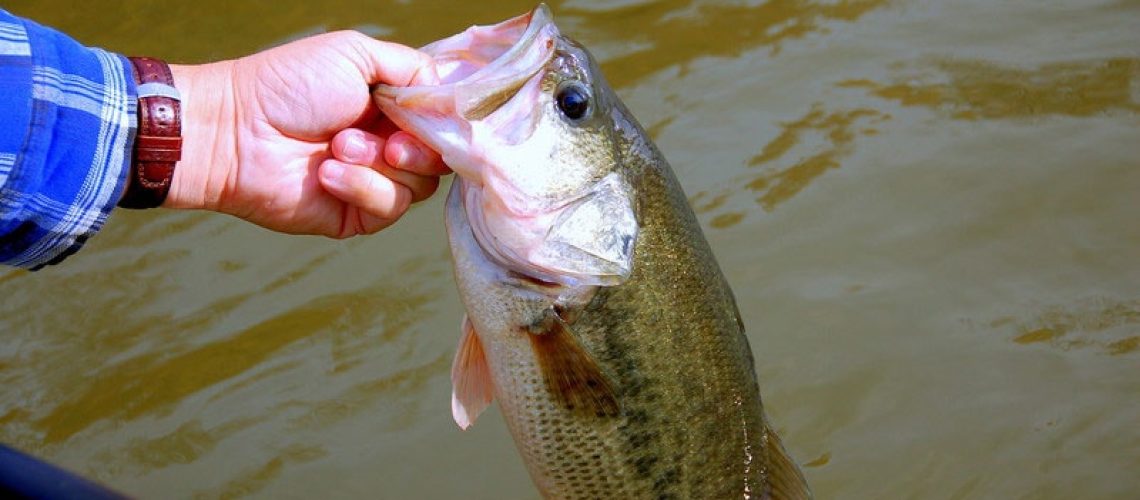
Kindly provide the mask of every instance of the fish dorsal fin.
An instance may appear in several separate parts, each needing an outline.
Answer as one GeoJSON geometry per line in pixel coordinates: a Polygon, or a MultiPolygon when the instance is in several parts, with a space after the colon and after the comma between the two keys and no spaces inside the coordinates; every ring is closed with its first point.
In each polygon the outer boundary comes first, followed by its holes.
{"type": "Polygon", "coordinates": [[[546,387],[558,402],[565,408],[575,413],[600,417],[617,416],[620,410],[613,386],[590,354],[586,352],[572,332],[568,324],[552,310],[548,327],[538,332],[531,331],[528,335],[540,366],[546,387]]]}
{"type": "Polygon", "coordinates": [[[489,367],[483,347],[468,317],[465,316],[462,323],[462,337],[452,366],[451,377],[453,385],[452,402],[452,410],[453,418],[460,428],[465,430],[471,426],[479,415],[488,407],[493,399],[493,387],[489,367]]]}

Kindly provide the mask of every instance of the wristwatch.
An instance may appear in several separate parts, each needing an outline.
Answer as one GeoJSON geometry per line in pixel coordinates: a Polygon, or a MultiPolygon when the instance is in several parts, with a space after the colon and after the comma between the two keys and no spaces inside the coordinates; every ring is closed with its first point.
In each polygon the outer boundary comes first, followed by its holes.
{"type": "Polygon", "coordinates": [[[130,175],[124,194],[118,203],[119,207],[141,209],[159,207],[165,200],[171,185],[176,164],[181,158],[181,97],[175,86],[169,66],[162,60],[146,57],[130,57],[138,91],[138,129],[133,148],[130,175]]]}

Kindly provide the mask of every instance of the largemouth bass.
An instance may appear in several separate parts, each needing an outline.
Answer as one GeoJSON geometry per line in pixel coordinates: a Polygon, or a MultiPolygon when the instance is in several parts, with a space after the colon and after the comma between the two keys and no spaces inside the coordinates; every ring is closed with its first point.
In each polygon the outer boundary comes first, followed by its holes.
{"type": "Polygon", "coordinates": [[[496,399],[532,478],[543,496],[555,498],[810,498],[809,489],[764,415],[751,350],[731,291],[669,164],[606,82],[587,49],[560,33],[544,5],[530,13],[492,26],[479,26],[422,48],[435,62],[413,87],[378,86],[372,94],[388,117],[438,151],[458,175],[449,193],[446,218],[457,283],[467,312],[452,372],[454,419],[465,429],[496,399]]]}

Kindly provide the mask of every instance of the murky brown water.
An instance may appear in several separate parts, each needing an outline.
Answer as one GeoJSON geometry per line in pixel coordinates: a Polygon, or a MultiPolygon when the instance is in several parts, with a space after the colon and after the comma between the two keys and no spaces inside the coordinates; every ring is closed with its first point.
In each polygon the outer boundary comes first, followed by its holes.
{"type": "MultiPolygon", "coordinates": [[[[552,1],[559,24],[594,49],[627,103],[652,131],[689,192],[737,295],[757,356],[766,404],[820,498],[1132,498],[1140,485],[1140,134],[1140,3],[1132,0],[648,2],[552,1]]],[[[461,313],[450,275],[439,197],[417,208],[397,228],[347,242],[277,235],[221,215],[176,212],[116,213],[102,234],[64,265],[40,273],[0,270],[0,438],[140,497],[532,498],[536,495],[498,415],[493,412],[466,433],[450,422],[448,371],[461,313]]],[[[7,1],[4,7],[66,30],[89,44],[188,62],[233,57],[314,32],[351,27],[415,45],[523,12],[530,2],[333,1],[329,2],[91,2],[7,1]]]]}

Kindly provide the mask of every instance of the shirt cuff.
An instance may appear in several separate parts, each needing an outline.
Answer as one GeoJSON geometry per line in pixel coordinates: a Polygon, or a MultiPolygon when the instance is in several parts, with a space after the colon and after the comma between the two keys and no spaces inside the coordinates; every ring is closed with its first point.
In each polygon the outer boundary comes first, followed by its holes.
{"type": "Polygon", "coordinates": [[[76,251],[100,229],[121,196],[129,171],[137,121],[137,92],[129,61],[125,57],[96,48],[87,48],[63,34],[0,10],[0,109],[17,111],[0,122],[0,159],[0,262],[33,270],[59,262],[76,251]]]}

